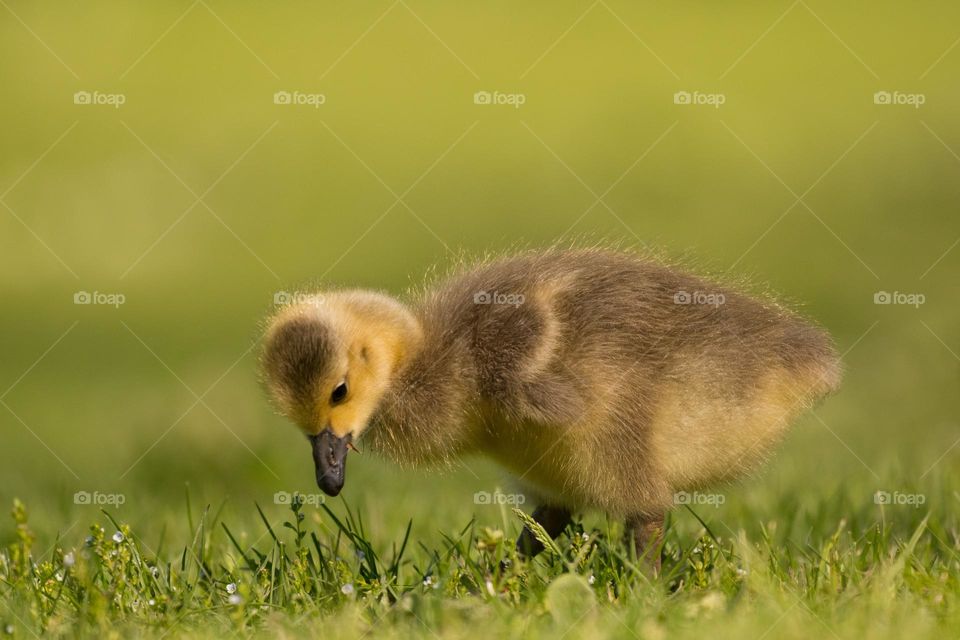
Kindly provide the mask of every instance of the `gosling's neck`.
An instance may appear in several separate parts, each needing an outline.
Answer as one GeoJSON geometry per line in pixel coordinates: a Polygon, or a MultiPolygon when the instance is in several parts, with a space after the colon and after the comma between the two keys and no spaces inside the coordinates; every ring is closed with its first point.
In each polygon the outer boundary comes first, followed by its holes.
{"type": "Polygon", "coordinates": [[[473,423],[470,418],[474,399],[475,374],[468,348],[468,338],[455,332],[446,331],[425,317],[423,321],[405,307],[401,307],[381,336],[394,364],[388,385],[367,434],[368,442],[382,454],[402,465],[446,465],[473,447],[473,423]]]}

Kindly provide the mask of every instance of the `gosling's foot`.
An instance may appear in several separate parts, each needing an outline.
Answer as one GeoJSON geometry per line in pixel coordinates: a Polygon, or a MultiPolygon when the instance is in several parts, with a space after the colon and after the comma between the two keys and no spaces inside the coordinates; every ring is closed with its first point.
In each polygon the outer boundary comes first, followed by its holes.
{"type": "MultiPolygon", "coordinates": [[[[541,525],[551,538],[557,538],[572,521],[572,513],[564,507],[557,507],[546,505],[540,505],[533,511],[532,518],[541,525]]],[[[518,556],[532,558],[544,550],[544,546],[533,534],[529,529],[525,527],[518,538],[516,546],[518,556]]]]}
{"type": "Polygon", "coordinates": [[[656,515],[640,514],[627,518],[625,535],[627,545],[633,545],[637,558],[643,560],[655,577],[661,574],[661,557],[664,540],[664,523],[665,515],[661,513],[656,515]]]}

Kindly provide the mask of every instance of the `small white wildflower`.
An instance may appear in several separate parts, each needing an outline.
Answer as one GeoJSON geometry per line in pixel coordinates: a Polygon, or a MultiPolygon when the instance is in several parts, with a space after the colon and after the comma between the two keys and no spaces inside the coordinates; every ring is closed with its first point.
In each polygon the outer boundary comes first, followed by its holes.
{"type": "Polygon", "coordinates": [[[125,538],[124,535],[121,531],[118,531],[113,534],[112,539],[118,544],[123,542],[125,538]]]}
{"type": "Polygon", "coordinates": [[[58,582],[62,582],[64,578],[64,574],[61,572],[56,572],[55,577],[55,578],[58,582]]]}
{"type": "Polygon", "coordinates": [[[63,560],[63,565],[66,567],[73,567],[75,564],[75,556],[72,551],[64,555],[63,560]]]}
{"type": "Polygon", "coordinates": [[[13,625],[11,624],[7,624],[4,628],[4,632],[8,635],[13,635],[13,634],[15,630],[13,625]]]}
{"type": "Polygon", "coordinates": [[[352,595],[354,592],[354,585],[351,583],[347,583],[342,585],[340,591],[345,595],[352,595]]]}
{"type": "Polygon", "coordinates": [[[426,576],[423,581],[423,585],[429,587],[432,585],[433,581],[432,576],[426,576]]]}
{"type": "Polygon", "coordinates": [[[232,605],[237,605],[241,604],[243,600],[241,596],[237,594],[233,594],[228,597],[228,603],[232,605]]]}
{"type": "Polygon", "coordinates": [[[581,535],[582,540],[585,542],[589,540],[589,535],[585,532],[581,534],[581,535]]]}
{"type": "Polygon", "coordinates": [[[226,585],[226,590],[228,594],[235,594],[237,590],[237,584],[235,583],[230,583],[226,585]]]}
{"type": "Polygon", "coordinates": [[[153,576],[155,577],[159,576],[160,572],[159,568],[155,566],[151,567],[150,566],[150,571],[153,576]]]}
{"type": "Polygon", "coordinates": [[[595,576],[591,574],[588,578],[588,582],[591,586],[592,585],[594,584],[596,580],[595,576]]]}
{"type": "Polygon", "coordinates": [[[720,592],[711,592],[704,596],[699,604],[704,611],[716,611],[722,609],[725,604],[725,598],[720,592]]]}
{"type": "Polygon", "coordinates": [[[151,599],[148,600],[148,605],[151,606],[155,606],[156,604],[156,600],[151,598],[151,599]]]}

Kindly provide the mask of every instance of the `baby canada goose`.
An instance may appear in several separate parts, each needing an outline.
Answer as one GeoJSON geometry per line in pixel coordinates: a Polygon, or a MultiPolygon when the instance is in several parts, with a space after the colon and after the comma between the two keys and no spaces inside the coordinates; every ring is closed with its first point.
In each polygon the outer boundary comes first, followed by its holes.
{"type": "MultiPolygon", "coordinates": [[[[596,509],[624,519],[639,554],[659,544],[664,515],[674,504],[674,494],[735,478],[761,463],[795,416],[839,385],[840,363],[829,336],[789,311],[635,255],[602,249],[551,249],[487,262],[463,271],[420,293],[409,305],[377,292],[346,290],[310,295],[278,311],[267,325],[262,362],[265,382],[280,410],[310,437],[319,488],[334,497],[343,487],[347,451],[361,434],[370,447],[403,464],[437,464],[470,454],[483,454],[497,461],[539,505],[532,516],[554,537],[563,531],[575,510],[596,509]]],[[[529,555],[543,547],[525,530],[517,547],[529,555]]]]}

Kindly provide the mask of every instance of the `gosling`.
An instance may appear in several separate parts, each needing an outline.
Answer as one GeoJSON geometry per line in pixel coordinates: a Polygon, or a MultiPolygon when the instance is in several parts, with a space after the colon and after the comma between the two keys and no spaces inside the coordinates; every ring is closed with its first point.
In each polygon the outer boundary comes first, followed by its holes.
{"type": "MultiPolygon", "coordinates": [[[[324,492],[335,497],[344,486],[346,455],[360,435],[371,448],[402,464],[438,465],[472,454],[486,455],[504,467],[521,490],[537,502],[533,517],[554,538],[562,533],[576,511],[595,509],[625,520],[627,534],[638,555],[654,554],[658,569],[664,517],[679,494],[734,479],[759,466],[796,416],[839,386],[840,360],[827,334],[786,309],[637,255],[606,249],[555,249],[527,252],[466,268],[415,295],[409,305],[383,294],[359,289],[312,294],[280,309],[267,323],[261,362],[265,384],[279,410],[305,432],[311,442],[317,483],[324,492]]],[[[543,549],[528,529],[518,539],[518,551],[530,556],[543,549]]]]}

